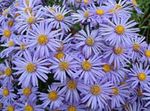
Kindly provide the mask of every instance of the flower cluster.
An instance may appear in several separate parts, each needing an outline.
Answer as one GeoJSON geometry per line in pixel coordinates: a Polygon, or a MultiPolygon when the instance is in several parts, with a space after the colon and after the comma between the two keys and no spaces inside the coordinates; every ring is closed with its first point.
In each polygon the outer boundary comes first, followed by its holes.
{"type": "Polygon", "coordinates": [[[64,0],[60,1],[60,5],[44,6],[41,0],[16,0],[8,7],[2,7],[2,13],[0,13],[0,35],[1,51],[0,55],[1,59],[0,68],[0,110],[5,111],[76,111],[110,111],[114,110],[119,111],[138,111],[150,109],[150,45],[145,42],[145,38],[138,34],[139,30],[135,21],[131,19],[132,10],[136,10],[138,14],[142,14],[142,12],[139,8],[135,0],[64,0]]]}

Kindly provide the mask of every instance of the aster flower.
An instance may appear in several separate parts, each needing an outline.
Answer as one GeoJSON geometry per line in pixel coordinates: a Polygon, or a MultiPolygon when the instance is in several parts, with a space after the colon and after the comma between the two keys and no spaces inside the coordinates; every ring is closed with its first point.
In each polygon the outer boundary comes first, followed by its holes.
{"type": "Polygon", "coordinates": [[[22,34],[30,29],[32,29],[33,26],[37,24],[45,18],[42,17],[41,10],[42,9],[39,10],[34,13],[26,13],[28,14],[24,13],[23,13],[16,17],[16,21],[17,23],[14,27],[16,28],[14,29],[18,31],[17,32],[22,34]]]}
{"type": "Polygon", "coordinates": [[[144,67],[143,66],[140,62],[139,66],[138,64],[133,64],[133,68],[131,68],[129,74],[128,72],[129,78],[129,80],[128,80],[132,88],[136,88],[139,84],[142,89],[149,88],[150,82],[150,74],[149,76],[150,72],[149,67],[148,66],[144,67]]]}
{"type": "Polygon", "coordinates": [[[58,39],[55,38],[61,34],[60,31],[61,30],[54,30],[53,32],[51,25],[50,25],[47,23],[41,22],[39,25],[33,26],[33,30],[31,30],[30,29],[29,34],[26,38],[30,39],[30,43],[29,47],[32,47],[31,51],[32,50],[36,49],[35,50],[35,54],[36,53],[40,55],[40,57],[46,56],[46,57],[50,56],[50,52],[54,51],[52,52],[56,51],[57,48],[60,47],[60,43],[58,39]]]}
{"type": "Polygon", "coordinates": [[[14,102],[15,98],[17,97],[15,93],[14,95],[14,90],[11,85],[10,85],[6,87],[4,86],[0,88],[0,102],[1,100],[3,104],[8,104],[14,102]]]}
{"type": "Polygon", "coordinates": [[[4,104],[3,109],[2,111],[16,111],[17,106],[16,108],[16,102],[14,102],[12,103],[4,104]]]}
{"type": "Polygon", "coordinates": [[[150,64],[150,45],[146,45],[148,46],[145,48],[144,47],[143,55],[141,59],[142,62],[145,62],[146,66],[149,62],[150,64]]]}
{"type": "Polygon", "coordinates": [[[37,57],[39,56],[35,54],[34,55],[29,52],[26,52],[23,57],[20,57],[16,58],[13,62],[16,66],[13,68],[18,71],[14,73],[18,75],[22,74],[21,75],[18,80],[19,80],[19,84],[21,84],[26,87],[30,84],[34,86],[38,86],[38,79],[39,79],[44,82],[48,79],[47,75],[49,72],[48,68],[46,66],[50,65],[49,64],[47,61],[47,59],[37,57]]]}
{"type": "Polygon", "coordinates": [[[60,88],[56,85],[54,84],[48,87],[49,89],[48,88],[48,93],[43,93],[41,92],[39,96],[40,100],[44,103],[42,105],[44,108],[49,107],[51,111],[52,110],[58,108],[63,104],[62,101],[64,100],[63,96],[60,92],[60,88]]]}
{"type": "Polygon", "coordinates": [[[120,107],[125,104],[125,103],[129,97],[130,92],[129,91],[129,87],[125,84],[121,85],[116,85],[113,87],[112,88],[112,95],[111,104],[111,108],[115,108],[120,107]]]}
{"type": "Polygon", "coordinates": [[[56,10],[50,11],[49,12],[45,14],[48,18],[47,21],[51,23],[49,24],[54,27],[52,28],[61,29],[64,31],[70,31],[70,26],[72,25],[72,21],[70,17],[71,16],[67,16],[70,12],[70,10],[67,10],[65,7],[65,6],[61,7],[58,7],[54,9],[56,10]]]}
{"type": "Polygon", "coordinates": [[[134,37],[134,36],[139,34],[135,33],[139,31],[139,29],[137,28],[133,28],[137,23],[133,21],[134,20],[129,21],[129,18],[125,18],[127,19],[123,18],[113,17],[113,19],[111,22],[108,18],[107,21],[108,24],[101,24],[101,26],[100,30],[106,41],[110,41],[110,44],[115,45],[117,45],[122,44],[126,46],[128,44],[129,46],[129,43],[130,39],[134,37]]]}
{"type": "Polygon", "coordinates": [[[111,99],[110,97],[111,89],[111,84],[108,82],[105,83],[104,81],[99,81],[101,82],[94,83],[85,87],[85,92],[84,90],[81,92],[82,96],[82,102],[86,104],[86,106],[90,107],[92,110],[96,110],[97,109],[102,110],[106,107],[109,107],[107,101],[111,99]]]}
{"type": "Polygon", "coordinates": [[[54,77],[56,80],[60,80],[62,84],[65,80],[66,82],[67,74],[71,77],[75,77],[75,71],[74,73],[76,66],[77,68],[77,64],[75,60],[72,56],[68,55],[64,55],[66,56],[64,57],[63,58],[59,60],[60,59],[55,58],[48,60],[50,61],[52,65],[50,67],[50,71],[51,69],[53,73],[54,71],[54,77]]]}
{"type": "Polygon", "coordinates": [[[89,27],[87,27],[85,31],[83,30],[79,31],[79,33],[75,35],[75,39],[80,42],[77,42],[76,45],[77,49],[81,48],[82,52],[86,57],[90,57],[92,54],[96,54],[100,53],[103,45],[102,42],[102,38],[98,30],[92,30],[91,32],[89,27]]]}

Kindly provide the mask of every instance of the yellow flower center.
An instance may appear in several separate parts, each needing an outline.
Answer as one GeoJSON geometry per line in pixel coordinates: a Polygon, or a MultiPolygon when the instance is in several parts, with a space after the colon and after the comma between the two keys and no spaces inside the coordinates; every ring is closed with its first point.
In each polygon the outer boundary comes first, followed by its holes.
{"type": "Polygon", "coordinates": [[[36,71],[36,65],[32,63],[28,63],[26,66],[26,70],[28,73],[32,73],[36,71]]]}
{"type": "Polygon", "coordinates": [[[140,45],[136,43],[134,44],[133,45],[133,50],[135,51],[139,51],[140,49],[140,45]]]}
{"type": "Polygon", "coordinates": [[[50,93],[49,91],[48,98],[52,101],[56,101],[58,98],[58,93],[55,91],[51,91],[50,93]]]}
{"type": "Polygon", "coordinates": [[[96,85],[94,85],[90,88],[90,92],[94,95],[99,95],[101,93],[101,89],[100,86],[96,85]]]}
{"type": "Polygon", "coordinates": [[[86,60],[82,62],[82,66],[83,70],[88,71],[92,68],[92,64],[87,60],[86,60]]]}
{"type": "Polygon", "coordinates": [[[4,90],[3,88],[3,96],[8,96],[9,95],[9,91],[6,87],[4,90]]]}
{"type": "Polygon", "coordinates": [[[10,76],[12,73],[12,69],[9,67],[7,67],[4,72],[6,76],[10,76]]]}
{"type": "Polygon", "coordinates": [[[119,47],[115,48],[114,49],[114,53],[118,55],[122,54],[123,52],[123,48],[119,47]]]}
{"type": "Polygon", "coordinates": [[[12,106],[8,106],[7,109],[7,111],[14,111],[14,107],[12,106]]]}
{"type": "Polygon", "coordinates": [[[113,89],[112,87],[112,91],[114,95],[118,95],[120,92],[118,88],[114,87],[113,89]]]}
{"type": "Polygon", "coordinates": [[[7,38],[9,38],[11,35],[11,31],[7,29],[3,31],[3,35],[7,38]]]}
{"type": "Polygon", "coordinates": [[[64,15],[60,14],[58,14],[55,16],[56,20],[61,21],[63,21],[64,17],[64,15]]]}
{"type": "Polygon", "coordinates": [[[30,7],[28,7],[24,9],[25,14],[26,13],[30,12],[31,13],[32,12],[32,8],[30,7]]]}
{"type": "Polygon", "coordinates": [[[122,35],[125,31],[125,27],[121,25],[117,25],[115,28],[115,32],[120,35],[122,35]]]}
{"type": "Polygon", "coordinates": [[[97,15],[103,15],[104,14],[104,10],[100,9],[97,9],[96,12],[97,15]]]}
{"type": "Polygon", "coordinates": [[[150,50],[146,50],[145,52],[145,56],[149,58],[150,58],[150,50]]]}
{"type": "Polygon", "coordinates": [[[61,70],[68,70],[69,68],[69,63],[65,61],[63,61],[59,63],[59,66],[61,70]]]}
{"type": "Polygon", "coordinates": [[[31,88],[27,88],[29,87],[23,89],[23,94],[26,96],[28,96],[32,93],[31,88]]]}
{"type": "Polygon", "coordinates": [[[66,55],[62,52],[57,52],[59,53],[55,54],[55,57],[60,60],[61,59],[66,55]]]}
{"type": "Polygon", "coordinates": [[[77,108],[76,107],[71,105],[71,106],[68,107],[67,111],[77,111],[77,108]]]}
{"type": "Polygon", "coordinates": [[[8,22],[8,26],[11,27],[14,25],[14,21],[13,20],[9,20],[8,22]]]}
{"type": "Polygon", "coordinates": [[[38,43],[41,45],[46,45],[48,42],[48,37],[46,35],[42,34],[40,35],[39,35],[38,39],[38,43]]]}
{"type": "Polygon", "coordinates": [[[89,3],[89,0],[83,0],[84,3],[87,4],[89,3]]]}
{"type": "Polygon", "coordinates": [[[74,80],[70,80],[67,85],[68,87],[68,89],[73,90],[75,90],[77,86],[76,82],[74,80]]]}
{"type": "Polygon", "coordinates": [[[31,17],[27,18],[27,23],[31,24],[35,23],[35,17],[33,16],[29,16],[31,17]]]}
{"type": "Polygon", "coordinates": [[[24,111],[34,111],[33,107],[30,105],[26,105],[24,109],[24,111]]]}
{"type": "Polygon", "coordinates": [[[20,50],[25,50],[26,49],[26,45],[23,43],[21,44],[20,45],[20,50]]]}
{"type": "Polygon", "coordinates": [[[95,41],[94,40],[92,37],[88,37],[86,40],[86,44],[89,46],[93,46],[95,41]]]}
{"type": "Polygon", "coordinates": [[[140,73],[138,74],[138,78],[141,82],[142,81],[146,80],[147,76],[145,73],[140,73]]]}
{"type": "Polygon", "coordinates": [[[14,41],[10,40],[8,43],[9,48],[10,47],[14,46],[14,41]]]}
{"type": "Polygon", "coordinates": [[[106,73],[111,71],[112,70],[111,65],[107,64],[104,64],[103,67],[103,71],[106,72],[106,73]]]}
{"type": "Polygon", "coordinates": [[[89,11],[85,11],[84,13],[84,17],[87,18],[89,17],[89,11]]]}

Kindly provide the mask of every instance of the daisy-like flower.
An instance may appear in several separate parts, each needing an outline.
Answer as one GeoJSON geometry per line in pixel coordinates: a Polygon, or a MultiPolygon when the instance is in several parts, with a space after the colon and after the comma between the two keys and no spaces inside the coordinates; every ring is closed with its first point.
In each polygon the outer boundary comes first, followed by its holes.
{"type": "Polygon", "coordinates": [[[51,25],[50,25],[47,23],[41,22],[39,25],[33,26],[33,30],[30,30],[28,35],[29,36],[25,37],[30,39],[30,44],[29,46],[33,48],[30,50],[34,50],[35,48],[35,53],[39,54],[40,56],[41,57],[46,56],[46,57],[50,56],[50,52],[55,52],[58,47],[60,47],[60,43],[58,39],[55,38],[60,35],[61,35],[60,30],[56,30],[52,31],[52,29],[51,25]]]}
{"type": "Polygon", "coordinates": [[[125,103],[129,97],[129,93],[130,95],[129,91],[129,87],[125,84],[121,85],[116,85],[112,87],[112,95],[111,104],[111,108],[114,108],[112,109],[119,107],[120,107],[125,104],[125,103]]]}
{"type": "Polygon", "coordinates": [[[111,84],[108,82],[105,83],[104,81],[101,81],[97,83],[94,83],[85,87],[85,92],[84,90],[81,92],[82,96],[82,102],[86,104],[86,106],[90,107],[92,109],[90,110],[95,110],[97,109],[102,110],[106,108],[104,107],[109,107],[107,101],[111,99],[110,97],[111,91],[111,84]]]}
{"type": "Polygon", "coordinates": [[[6,87],[4,86],[0,88],[0,102],[1,100],[3,104],[8,104],[14,102],[15,98],[17,97],[15,93],[14,95],[14,90],[11,85],[10,85],[6,87]]]}
{"type": "Polygon", "coordinates": [[[77,63],[73,57],[69,55],[65,55],[65,57],[63,57],[63,58],[59,60],[60,59],[55,58],[48,60],[51,62],[50,71],[51,69],[53,73],[54,71],[54,77],[56,80],[60,80],[62,84],[65,80],[66,82],[67,77],[67,73],[70,77],[75,77],[75,70],[77,66],[77,63]]]}
{"type": "Polygon", "coordinates": [[[87,57],[89,57],[93,54],[97,54],[101,52],[103,44],[102,43],[102,36],[101,38],[99,31],[97,30],[92,30],[91,32],[89,27],[87,27],[85,31],[83,30],[79,31],[79,33],[75,35],[75,39],[80,42],[77,42],[76,45],[77,49],[81,48],[83,54],[87,57]]]}
{"type": "Polygon", "coordinates": [[[113,17],[113,19],[111,22],[108,18],[107,20],[107,24],[101,24],[101,26],[100,30],[106,41],[110,41],[110,44],[113,45],[117,45],[122,44],[126,46],[128,44],[129,46],[129,43],[130,39],[134,37],[134,36],[138,34],[136,32],[140,31],[139,30],[138,28],[133,28],[137,23],[133,21],[134,20],[129,21],[129,18],[123,18],[113,17]]]}
{"type": "Polygon", "coordinates": [[[18,80],[19,80],[19,84],[21,84],[26,87],[30,84],[34,86],[38,86],[38,79],[39,79],[45,83],[48,78],[47,73],[48,75],[49,71],[47,67],[49,64],[47,60],[47,59],[37,57],[39,56],[35,54],[34,55],[29,52],[26,52],[23,57],[19,57],[14,60],[13,62],[15,65],[14,69],[18,71],[14,73],[18,75],[22,74],[21,75],[18,80]]]}
{"type": "Polygon", "coordinates": [[[27,87],[22,87],[22,88],[18,90],[18,93],[20,96],[19,100],[23,102],[23,101],[27,101],[28,99],[33,100],[37,98],[37,94],[38,92],[37,93],[38,88],[37,87],[33,87],[29,86],[27,87]]]}
{"type": "Polygon", "coordinates": [[[150,45],[146,45],[148,46],[145,48],[144,47],[144,52],[142,53],[144,53],[141,59],[141,61],[144,61],[146,65],[147,64],[150,63],[150,45]]]}
{"type": "Polygon", "coordinates": [[[132,88],[136,88],[139,84],[142,89],[149,88],[150,82],[150,74],[149,76],[150,72],[149,67],[148,66],[144,67],[143,68],[143,64],[141,62],[138,66],[138,64],[133,64],[133,68],[131,68],[129,74],[128,72],[129,78],[129,80],[128,80],[132,88]]]}
{"type": "Polygon", "coordinates": [[[70,26],[72,25],[72,21],[70,16],[67,15],[70,13],[70,10],[67,10],[65,6],[62,7],[60,7],[54,8],[56,9],[52,11],[48,11],[45,15],[48,17],[47,21],[51,23],[49,24],[54,27],[52,28],[61,29],[64,31],[70,31],[70,26]]]}
{"type": "Polygon", "coordinates": [[[48,93],[43,93],[41,92],[39,96],[41,101],[44,103],[42,105],[44,108],[49,107],[50,111],[51,110],[58,108],[62,105],[63,105],[62,101],[64,100],[62,93],[60,93],[60,89],[57,85],[53,84],[54,85],[49,86],[48,93]]]}
{"type": "Polygon", "coordinates": [[[29,13],[29,11],[26,15],[26,13],[23,13],[16,17],[16,22],[18,23],[14,26],[17,31],[17,32],[22,34],[30,29],[33,29],[31,28],[40,22],[40,21],[44,21],[42,20],[44,19],[41,12],[41,9],[39,9],[39,10],[33,13],[29,13]]]}
{"type": "Polygon", "coordinates": [[[131,45],[129,47],[129,52],[130,54],[129,55],[133,61],[138,60],[140,60],[142,58],[143,54],[143,50],[147,47],[147,43],[143,40],[145,40],[145,37],[137,37],[139,36],[135,37],[131,39],[131,44],[130,42],[131,45]]]}
{"type": "Polygon", "coordinates": [[[79,90],[80,92],[81,90],[84,86],[84,84],[82,84],[82,82],[76,79],[72,79],[74,78],[70,79],[68,78],[62,85],[61,83],[62,88],[60,92],[62,92],[62,95],[63,93],[65,97],[65,101],[68,101],[70,103],[78,103],[80,100],[79,90]]]}
{"type": "Polygon", "coordinates": [[[127,62],[129,62],[129,56],[127,54],[127,48],[124,48],[126,47],[119,45],[121,46],[114,46],[116,47],[111,46],[107,46],[104,51],[105,51],[103,55],[103,58],[108,60],[109,65],[110,64],[114,64],[113,65],[115,69],[126,65],[127,62]]]}
{"type": "Polygon", "coordinates": [[[16,108],[16,102],[14,102],[12,103],[4,104],[3,109],[2,111],[16,111],[17,106],[16,108]]]}
{"type": "Polygon", "coordinates": [[[99,55],[94,55],[92,56],[88,59],[84,58],[85,57],[79,58],[74,58],[76,59],[78,63],[77,62],[77,67],[76,74],[79,78],[79,79],[84,81],[84,83],[92,83],[97,81],[97,79],[95,78],[101,77],[104,75],[99,71],[101,71],[100,68],[101,62],[100,64],[101,58],[99,55]]]}
{"type": "Polygon", "coordinates": [[[122,18],[130,17],[131,16],[131,12],[132,8],[131,7],[126,1],[127,0],[119,0],[119,2],[118,2],[115,0],[107,0],[109,1],[105,2],[104,3],[109,10],[108,11],[111,15],[116,16],[122,18]]]}
{"type": "Polygon", "coordinates": [[[80,23],[90,22],[92,20],[91,17],[92,15],[89,9],[85,8],[82,8],[82,10],[77,10],[77,13],[73,13],[71,16],[72,16],[73,22],[77,23],[82,22],[80,23]]]}

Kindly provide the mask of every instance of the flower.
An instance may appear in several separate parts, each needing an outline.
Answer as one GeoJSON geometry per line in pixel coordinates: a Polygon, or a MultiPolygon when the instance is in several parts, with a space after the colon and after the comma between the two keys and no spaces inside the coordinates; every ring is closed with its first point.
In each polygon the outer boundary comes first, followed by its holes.
{"type": "Polygon", "coordinates": [[[82,99],[81,99],[83,103],[86,103],[86,106],[90,107],[92,110],[97,110],[95,109],[103,110],[106,106],[109,107],[107,101],[111,99],[110,96],[111,90],[111,86],[110,82],[99,81],[101,82],[97,82],[92,84],[85,87],[85,92],[84,89],[81,93],[82,95],[82,99]]]}
{"type": "Polygon", "coordinates": [[[144,93],[143,94],[144,98],[143,96],[142,100],[147,101],[145,105],[145,107],[149,106],[150,104],[150,88],[144,88],[144,93]]]}
{"type": "Polygon", "coordinates": [[[47,13],[44,15],[48,17],[47,21],[49,22],[52,27],[53,25],[53,28],[60,29],[62,29],[64,31],[70,31],[70,26],[72,25],[72,21],[70,16],[67,15],[70,13],[70,10],[67,10],[65,7],[65,6],[61,7],[56,7],[55,10],[51,11],[47,10],[47,13]]]}
{"type": "Polygon", "coordinates": [[[61,59],[60,60],[56,58],[50,59],[49,60],[52,65],[50,67],[50,71],[51,69],[54,74],[54,78],[57,80],[60,80],[62,84],[65,80],[66,82],[67,75],[69,75],[71,77],[75,77],[75,70],[77,66],[77,64],[75,60],[72,56],[68,55],[66,55],[61,59]]]}
{"type": "Polygon", "coordinates": [[[29,47],[33,48],[30,50],[34,50],[35,48],[35,53],[39,54],[41,58],[42,57],[45,56],[45,57],[49,57],[51,53],[49,52],[55,52],[58,47],[60,47],[60,43],[58,39],[55,38],[61,34],[60,31],[61,30],[57,30],[53,31],[52,30],[51,24],[50,26],[48,23],[41,22],[39,25],[33,26],[33,30],[31,30],[28,32],[29,34],[26,38],[30,39],[29,42],[29,47]]]}
{"type": "Polygon", "coordinates": [[[99,32],[98,30],[94,30],[90,31],[91,30],[88,26],[85,31],[83,30],[79,31],[79,33],[75,35],[75,39],[78,41],[80,41],[76,43],[77,50],[79,48],[81,48],[82,52],[85,56],[85,57],[89,57],[93,54],[97,54],[101,52],[103,46],[102,41],[102,37],[101,37],[99,32]]]}
{"type": "Polygon", "coordinates": [[[123,45],[127,46],[128,43],[128,46],[130,42],[129,42],[131,38],[132,38],[137,35],[136,31],[137,32],[140,30],[137,28],[133,28],[133,25],[134,27],[137,23],[132,20],[133,21],[129,21],[128,22],[129,18],[125,18],[127,19],[123,18],[113,17],[113,19],[111,22],[108,18],[107,21],[108,19],[107,23],[109,24],[101,24],[100,32],[101,32],[105,39],[105,41],[109,41],[111,45],[119,45],[123,44],[123,45]]]}
{"type": "Polygon", "coordinates": [[[25,53],[23,57],[18,57],[12,62],[16,65],[13,69],[17,70],[16,71],[15,74],[20,75],[21,73],[21,75],[18,80],[19,80],[19,84],[21,84],[26,87],[30,84],[34,86],[38,86],[38,78],[45,83],[48,78],[47,75],[49,72],[48,68],[47,67],[49,64],[47,60],[47,59],[42,58],[38,58],[38,56],[34,54],[35,55],[31,54],[29,51],[25,53]]]}
{"type": "Polygon", "coordinates": [[[42,105],[45,109],[47,106],[51,109],[50,110],[57,108],[58,108],[63,104],[62,101],[64,100],[63,96],[60,92],[60,88],[56,85],[54,84],[48,87],[49,89],[48,88],[48,93],[43,93],[41,92],[39,96],[40,100],[43,102],[42,105]]]}

